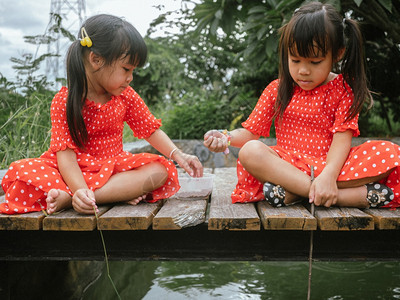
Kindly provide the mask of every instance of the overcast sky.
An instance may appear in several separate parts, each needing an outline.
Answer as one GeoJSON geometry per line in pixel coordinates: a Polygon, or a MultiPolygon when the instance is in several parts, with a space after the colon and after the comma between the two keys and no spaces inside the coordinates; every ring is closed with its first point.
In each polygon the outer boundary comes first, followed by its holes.
{"type": "MultiPolygon", "coordinates": [[[[6,78],[10,80],[15,78],[15,73],[11,66],[10,57],[16,57],[20,58],[22,53],[35,53],[37,47],[24,42],[23,36],[44,34],[49,20],[51,0],[15,0],[11,1],[7,0],[0,0],[0,71],[6,78]]],[[[151,21],[158,17],[160,14],[180,8],[181,4],[181,0],[86,0],[86,16],[89,17],[95,14],[102,13],[112,14],[124,18],[135,26],[144,37],[151,21]],[[163,4],[164,8],[160,10],[155,7],[163,4]]],[[[71,3],[77,0],[70,0],[71,3]]]]}

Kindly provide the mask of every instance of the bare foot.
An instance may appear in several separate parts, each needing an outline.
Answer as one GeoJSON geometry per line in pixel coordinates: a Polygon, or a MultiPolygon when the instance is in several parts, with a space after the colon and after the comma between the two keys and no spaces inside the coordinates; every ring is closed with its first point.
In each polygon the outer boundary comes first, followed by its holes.
{"type": "Polygon", "coordinates": [[[56,189],[51,189],[48,193],[46,200],[47,204],[47,213],[50,214],[60,211],[66,208],[71,207],[72,203],[72,199],[70,195],[67,192],[56,189]]]}
{"type": "Polygon", "coordinates": [[[127,204],[136,205],[140,203],[142,201],[146,199],[146,195],[141,195],[143,196],[139,196],[138,198],[127,201],[126,202],[127,204]]]}
{"type": "Polygon", "coordinates": [[[127,201],[125,202],[132,205],[136,205],[140,203],[141,201],[145,201],[148,198],[150,201],[152,198],[151,192],[150,194],[146,194],[134,199],[127,201]]]}

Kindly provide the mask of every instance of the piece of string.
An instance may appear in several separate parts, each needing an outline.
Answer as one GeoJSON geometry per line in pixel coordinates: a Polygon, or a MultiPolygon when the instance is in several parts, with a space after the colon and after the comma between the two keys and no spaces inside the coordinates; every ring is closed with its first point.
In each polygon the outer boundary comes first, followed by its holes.
{"type": "MultiPolygon", "coordinates": [[[[118,299],[122,299],[121,298],[115,285],[110,274],[110,272],[108,258],[105,242],[102,231],[99,227],[98,230],[100,233],[101,238],[104,251],[106,267],[107,271],[107,275],[111,283],[118,298],[118,299]]],[[[97,222],[98,225],[98,215],[94,206],[93,208],[97,222]]]]}
{"type": "MultiPolygon", "coordinates": [[[[312,269],[312,265],[313,245],[313,240],[314,230],[311,230],[310,234],[310,238],[309,257],[309,268],[308,287],[307,300],[310,300],[311,294],[311,287],[312,269]]],[[[315,212],[315,205],[313,201],[311,204],[311,213],[314,218],[315,212]]],[[[314,168],[311,164],[310,169],[311,167],[311,184],[314,180],[314,168]]]]}

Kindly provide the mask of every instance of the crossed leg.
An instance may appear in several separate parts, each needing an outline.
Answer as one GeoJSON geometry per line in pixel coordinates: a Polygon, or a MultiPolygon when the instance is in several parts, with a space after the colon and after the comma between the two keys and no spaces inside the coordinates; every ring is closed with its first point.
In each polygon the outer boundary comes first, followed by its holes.
{"type": "MultiPolygon", "coordinates": [[[[96,204],[102,204],[120,202],[125,202],[134,205],[145,199],[147,194],[160,187],[166,182],[168,175],[166,168],[160,163],[154,162],[133,170],[118,173],[110,177],[109,181],[101,188],[95,191],[96,204]]],[[[72,198],[69,194],[61,190],[53,189],[48,192],[46,201],[47,203],[47,211],[49,214],[68,208],[72,208],[72,198]]]]}
{"type": "MultiPolygon", "coordinates": [[[[239,153],[239,160],[244,167],[250,174],[261,182],[268,182],[281,185],[285,190],[285,204],[290,204],[302,198],[308,198],[311,185],[311,177],[301,171],[294,166],[280,158],[276,152],[262,142],[254,140],[247,143],[242,147],[239,153]]],[[[372,182],[376,182],[388,176],[392,170],[390,170],[378,176],[364,178],[356,180],[339,182],[337,184],[339,189],[338,194],[337,206],[349,206],[363,208],[370,206],[366,200],[367,194],[367,189],[364,185],[372,182]]]]}

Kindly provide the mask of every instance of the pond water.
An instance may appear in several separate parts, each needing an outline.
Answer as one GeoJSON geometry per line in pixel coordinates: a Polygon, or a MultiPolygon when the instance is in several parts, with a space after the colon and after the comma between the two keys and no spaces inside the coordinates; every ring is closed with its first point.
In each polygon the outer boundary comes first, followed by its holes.
{"type": "MultiPolygon", "coordinates": [[[[178,262],[158,262],[154,261],[136,262],[121,262],[111,261],[110,266],[110,274],[122,299],[167,300],[176,300],[197,299],[201,300],[216,299],[307,299],[308,281],[308,262],[190,262],[186,261],[178,262]]],[[[400,299],[400,262],[314,262],[312,273],[311,299],[327,299],[331,300],[352,299],[400,299]]],[[[83,299],[118,299],[104,266],[102,275],[86,290],[83,299]]]]}

